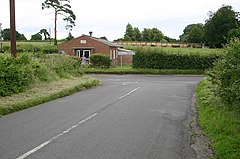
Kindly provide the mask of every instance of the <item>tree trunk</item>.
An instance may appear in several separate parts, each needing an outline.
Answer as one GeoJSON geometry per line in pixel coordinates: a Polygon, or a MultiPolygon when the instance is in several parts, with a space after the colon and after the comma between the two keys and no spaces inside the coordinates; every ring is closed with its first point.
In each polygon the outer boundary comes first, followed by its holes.
{"type": "Polygon", "coordinates": [[[54,19],[55,21],[54,25],[55,23],[54,30],[54,45],[57,45],[57,11],[55,8],[55,19],[54,19]]]}

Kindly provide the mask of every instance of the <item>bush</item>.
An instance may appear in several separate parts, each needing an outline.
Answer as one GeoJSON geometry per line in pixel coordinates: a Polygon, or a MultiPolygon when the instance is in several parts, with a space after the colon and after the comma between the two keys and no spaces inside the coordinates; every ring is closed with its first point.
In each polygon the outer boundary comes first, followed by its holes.
{"type": "Polygon", "coordinates": [[[14,58],[8,55],[1,55],[0,58],[0,96],[6,96],[15,93],[22,92],[32,84],[34,79],[34,73],[31,65],[32,61],[31,57],[27,54],[23,54],[17,58],[14,58]]]}
{"type": "Polygon", "coordinates": [[[146,52],[146,50],[140,51],[142,50],[137,51],[136,55],[133,56],[133,68],[143,68],[164,69],[202,69],[202,70],[213,67],[213,64],[215,60],[219,58],[217,55],[208,55],[190,54],[182,54],[178,53],[172,54],[167,53],[162,50],[161,50],[157,52],[156,53],[154,49],[150,50],[148,51],[150,52],[146,52]]]}
{"type": "Polygon", "coordinates": [[[0,54],[0,96],[7,96],[12,94],[22,92],[31,86],[38,81],[50,81],[55,80],[59,78],[68,78],[74,76],[82,76],[83,72],[80,67],[80,63],[78,58],[68,56],[60,55],[52,55],[38,54],[34,56],[29,53],[27,54],[18,54],[18,57],[16,58],[11,57],[9,54],[0,54]]]}
{"type": "Polygon", "coordinates": [[[212,83],[214,87],[213,90],[217,96],[221,97],[222,101],[227,104],[232,105],[236,105],[239,109],[240,107],[240,41],[239,39],[235,39],[230,42],[230,44],[225,47],[226,51],[226,55],[222,57],[222,59],[215,63],[215,65],[212,69],[208,71],[209,78],[212,83]]]}
{"type": "Polygon", "coordinates": [[[109,68],[111,64],[111,60],[109,58],[102,54],[96,54],[92,56],[91,55],[90,59],[92,66],[96,68],[96,67],[101,68],[109,68]]]}

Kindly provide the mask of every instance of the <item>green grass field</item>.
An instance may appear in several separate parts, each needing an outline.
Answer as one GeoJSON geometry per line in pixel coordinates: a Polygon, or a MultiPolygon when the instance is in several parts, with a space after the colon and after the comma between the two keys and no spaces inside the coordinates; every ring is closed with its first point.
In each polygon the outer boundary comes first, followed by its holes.
{"type": "MultiPolygon", "coordinates": [[[[38,41],[40,42],[36,41],[37,42],[29,41],[17,41],[16,44],[19,45],[25,45],[40,46],[52,46],[53,44],[53,40],[50,45],[50,41],[38,41]]],[[[8,41],[2,41],[3,46],[10,46],[10,42],[8,41]]],[[[60,41],[59,44],[61,43],[60,41]]]]}
{"type": "Polygon", "coordinates": [[[145,53],[152,52],[164,52],[170,54],[189,54],[189,55],[193,54],[208,55],[214,54],[221,55],[224,53],[224,49],[217,49],[199,48],[182,48],[164,47],[158,47],[140,46],[125,46],[126,49],[134,50],[138,52],[138,51],[147,52],[145,53]]]}

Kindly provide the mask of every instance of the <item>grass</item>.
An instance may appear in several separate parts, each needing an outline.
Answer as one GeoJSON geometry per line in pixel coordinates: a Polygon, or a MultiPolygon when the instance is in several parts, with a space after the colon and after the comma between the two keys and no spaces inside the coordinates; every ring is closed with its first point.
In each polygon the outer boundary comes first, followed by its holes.
{"type": "Polygon", "coordinates": [[[148,52],[164,52],[170,54],[189,54],[187,55],[197,54],[205,56],[215,54],[220,55],[224,53],[224,49],[213,49],[203,48],[205,49],[199,48],[182,48],[164,47],[158,47],[140,46],[125,46],[126,50],[127,49],[138,51],[142,51],[147,53],[148,52]]]}
{"type": "Polygon", "coordinates": [[[0,97],[0,116],[4,115],[31,107],[48,101],[56,99],[61,97],[70,95],[80,90],[98,85],[99,81],[95,79],[87,77],[83,77],[79,78],[76,77],[69,79],[63,79],[56,81],[40,83],[32,88],[22,93],[16,94],[12,94],[14,95],[4,97],[0,97]]]}
{"type": "Polygon", "coordinates": [[[209,136],[213,144],[211,145],[215,152],[213,159],[235,159],[239,158],[240,154],[240,129],[239,110],[231,109],[224,105],[219,98],[215,97],[211,91],[211,83],[205,80],[198,85],[197,92],[197,96],[198,100],[197,102],[199,113],[199,122],[207,136],[209,136]]]}
{"type": "MultiPolygon", "coordinates": [[[[51,45],[49,41],[18,41],[17,40],[16,45],[25,45],[40,46],[52,46],[54,44],[52,40],[51,45]]],[[[10,42],[8,41],[2,41],[2,45],[5,46],[10,46],[10,42]]],[[[59,44],[62,42],[57,43],[59,44]]]]}
{"type": "Polygon", "coordinates": [[[124,65],[123,67],[119,66],[114,67],[110,68],[85,68],[83,69],[85,73],[90,74],[88,73],[101,74],[163,74],[167,75],[172,74],[190,74],[197,75],[204,74],[205,71],[203,70],[187,70],[169,69],[142,69],[144,68],[139,69],[133,68],[129,65],[124,65]]]}

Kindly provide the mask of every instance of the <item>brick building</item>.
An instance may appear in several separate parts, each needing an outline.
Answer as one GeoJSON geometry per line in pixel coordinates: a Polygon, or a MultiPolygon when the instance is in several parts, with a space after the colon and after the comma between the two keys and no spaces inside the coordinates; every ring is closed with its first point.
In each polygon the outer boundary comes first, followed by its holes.
{"type": "Polygon", "coordinates": [[[80,58],[84,56],[87,60],[87,62],[90,62],[90,57],[94,54],[100,53],[103,54],[111,59],[113,65],[124,64],[131,64],[132,62],[132,55],[130,55],[129,56],[129,52],[125,52],[128,53],[128,54],[123,55],[125,54],[118,55],[118,51],[122,53],[123,49],[120,48],[122,47],[118,45],[113,43],[106,40],[101,39],[86,35],[83,35],[79,37],[63,43],[59,45],[58,46],[58,52],[61,54],[67,54],[73,56],[77,56],[80,58]]]}

